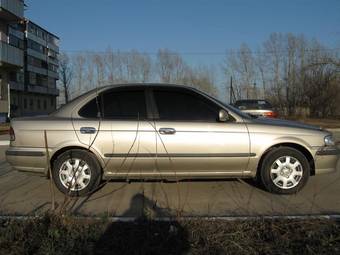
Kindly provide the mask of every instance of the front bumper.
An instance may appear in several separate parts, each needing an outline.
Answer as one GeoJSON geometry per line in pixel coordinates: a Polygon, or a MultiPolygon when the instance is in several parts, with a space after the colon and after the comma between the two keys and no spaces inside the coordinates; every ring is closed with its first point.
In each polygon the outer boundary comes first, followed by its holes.
{"type": "Polygon", "coordinates": [[[337,168],[338,161],[340,157],[340,149],[336,147],[323,147],[319,149],[316,152],[314,160],[315,166],[315,174],[321,174],[334,172],[338,169],[337,168]]]}
{"type": "Polygon", "coordinates": [[[46,152],[44,148],[37,148],[15,147],[9,147],[6,151],[6,159],[9,164],[16,170],[21,171],[34,173],[43,175],[47,175],[47,165],[46,152]]]}

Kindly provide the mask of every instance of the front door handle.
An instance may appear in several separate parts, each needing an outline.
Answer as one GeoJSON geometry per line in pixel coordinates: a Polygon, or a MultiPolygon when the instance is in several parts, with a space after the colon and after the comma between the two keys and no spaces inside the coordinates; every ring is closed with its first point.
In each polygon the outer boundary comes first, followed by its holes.
{"type": "Polygon", "coordinates": [[[81,127],[80,129],[80,133],[83,134],[94,134],[96,132],[96,128],[92,127],[81,127]]]}
{"type": "Polygon", "coordinates": [[[175,134],[176,132],[177,131],[173,128],[160,128],[159,131],[159,133],[164,135],[175,134]]]}

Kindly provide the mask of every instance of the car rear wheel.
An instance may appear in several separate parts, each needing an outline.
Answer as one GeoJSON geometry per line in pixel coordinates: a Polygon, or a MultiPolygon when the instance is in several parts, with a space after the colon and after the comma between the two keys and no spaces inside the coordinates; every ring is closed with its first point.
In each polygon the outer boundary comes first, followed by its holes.
{"type": "Polygon", "coordinates": [[[280,147],[272,150],[266,155],[263,161],[260,172],[261,178],[262,183],[267,190],[273,193],[282,194],[293,194],[297,192],[303,188],[307,182],[310,174],[310,165],[306,157],[299,151],[293,148],[287,147],[280,147]]]}
{"type": "Polygon", "coordinates": [[[65,194],[71,196],[83,196],[88,194],[95,190],[98,186],[101,180],[101,170],[100,166],[98,162],[93,154],[82,150],[70,150],[63,153],[56,159],[53,165],[52,177],[58,189],[65,194]]]}

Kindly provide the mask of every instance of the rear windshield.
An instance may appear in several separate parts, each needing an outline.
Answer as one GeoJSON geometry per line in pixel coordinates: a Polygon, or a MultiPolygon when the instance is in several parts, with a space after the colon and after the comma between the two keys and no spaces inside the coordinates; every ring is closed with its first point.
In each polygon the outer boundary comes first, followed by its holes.
{"type": "Polygon", "coordinates": [[[234,106],[241,110],[254,110],[252,109],[259,110],[272,109],[272,106],[268,101],[264,100],[239,100],[235,102],[234,106]]]}

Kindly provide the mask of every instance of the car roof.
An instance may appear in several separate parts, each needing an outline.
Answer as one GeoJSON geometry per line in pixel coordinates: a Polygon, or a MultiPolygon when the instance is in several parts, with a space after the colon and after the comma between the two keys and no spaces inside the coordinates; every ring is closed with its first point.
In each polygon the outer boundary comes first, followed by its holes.
{"type": "Polygon", "coordinates": [[[193,90],[198,92],[202,94],[203,92],[191,86],[175,84],[163,83],[124,83],[120,84],[107,85],[99,87],[98,87],[86,92],[83,94],[73,99],[69,102],[61,107],[57,110],[51,114],[51,116],[68,117],[70,117],[73,110],[78,104],[82,104],[84,100],[86,100],[89,98],[93,98],[94,94],[98,94],[108,90],[121,87],[124,88],[130,87],[132,88],[141,87],[139,88],[154,87],[175,88],[179,88],[193,90]]]}
{"type": "Polygon", "coordinates": [[[102,89],[107,89],[119,87],[163,87],[180,88],[184,88],[195,89],[195,87],[188,85],[177,84],[167,83],[121,83],[123,84],[118,84],[106,85],[99,88],[102,89]]]}

